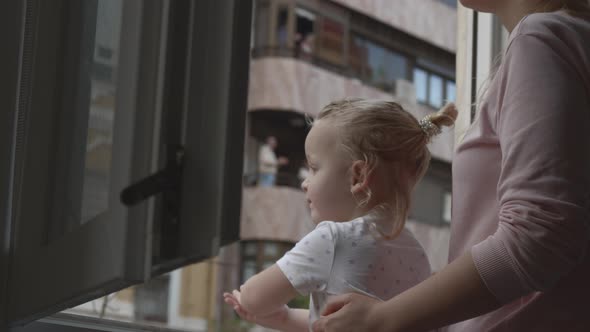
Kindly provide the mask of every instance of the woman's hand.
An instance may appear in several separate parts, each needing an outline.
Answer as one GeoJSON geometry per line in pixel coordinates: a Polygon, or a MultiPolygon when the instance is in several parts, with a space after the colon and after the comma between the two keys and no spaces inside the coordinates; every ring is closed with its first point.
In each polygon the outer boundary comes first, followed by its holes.
{"type": "Polygon", "coordinates": [[[379,316],[379,304],[384,303],[366,296],[352,293],[338,296],[329,301],[326,307],[322,313],[323,316],[313,324],[312,328],[313,332],[326,332],[367,331],[377,332],[381,331],[384,320],[385,321],[384,317],[379,316]]]}
{"type": "Polygon", "coordinates": [[[267,315],[261,316],[256,316],[248,312],[241,306],[240,299],[241,294],[238,290],[234,290],[232,293],[224,293],[224,300],[227,304],[231,305],[239,316],[243,319],[250,322],[263,326],[271,328],[275,328],[284,324],[288,318],[288,314],[289,308],[285,305],[276,311],[267,315]]]}

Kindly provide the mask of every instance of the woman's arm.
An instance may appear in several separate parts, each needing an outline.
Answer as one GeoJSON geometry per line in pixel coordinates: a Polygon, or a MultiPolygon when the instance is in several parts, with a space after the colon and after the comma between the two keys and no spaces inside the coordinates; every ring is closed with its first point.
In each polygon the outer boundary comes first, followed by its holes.
{"type": "Polygon", "coordinates": [[[314,323],[313,332],[354,331],[402,331],[406,332],[419,331],[426,331],[477,316],[499,307],[499,303],[482,282],[476,269],[470,254],[466,254],[420,284],[385,302],[378,302],[361,295],[349,294],[338,297],[329,303],[323,314],[333,314],[322,318],[314,323]]]}

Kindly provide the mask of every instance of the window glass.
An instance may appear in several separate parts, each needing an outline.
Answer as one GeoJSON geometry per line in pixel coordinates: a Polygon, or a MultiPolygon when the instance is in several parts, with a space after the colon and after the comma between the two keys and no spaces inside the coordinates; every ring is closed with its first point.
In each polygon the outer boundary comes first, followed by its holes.
{"type": "Polygon", "coordinates": [[[393,91],[396,80],[406,78],[407,59],[404,56],[361,37],[356,36],[351,39],[351,67],[357,76],[386,91],[393,91]]]}
{"type": "Polygon", "coordinates": [[[287,6],[281,6],[278,10],[277,16],[276,29],[276,45],[280,48],[286,48],[288,40],[288,15],[289,11],[287,6]]]}
{"type": "Polygon", "coordinates": [[[457,0],[438,0],[449,6],[453,8],[456,8],[457,6],[457,0]]]}
{"type": "Polygon", "coordinates": [[[444,222],[449,223],[451,222],[451,214],[452,198],[452,194],[449,192],[444,192],[443,197],[443,205],[442,218],[444,222]]]}
{"type": "Polygon", "coordinates": [[[345,34],[343,25],[339,22],[329,18],[323,17],[321,21],[319,36],[320,37],[319,44],[320,49],[319,54],[322,59],[335,64],[344,64],[344,38],[345,34]]]}
{"type": "Polygon", "coordinates": [[[82,33],[75,36],[77,40],[64,48],[64,59],[68,64],[63,73],[62,109],[76,110],[66,115],[58,116],[59,125],[69,130],[62,130],[57,138],[58,143],[53,152],[56,158],[55,173],[52,200],[51,220],[47,228],[46,242],[50,243],[84,224],[109,215],[110,208],[109,204],[112,170],[111,160],[113,155],[114,121],[116,113],[117,77],[117,70],[119,63],[119,44],[122,20],[122,2],[112,0],[100,0],[102,1],[84,3],[80,11],[84,17],[80,24],[82,33]]]}
{"type": "Polygon", "coordinates": [[[416,93],[416,97],[417,101],[423,103],[427,102],[428,98],[428,74],[423,70],[415,67],[413,75],[413,82],[415,87],[416,93]]]}
{"type": "Polygon", "coordinates": [[[456,100],[456,89],[455,82],[451,81],[447,81],[446,84],[446,101],[451,102],[455,102],[456,100]]]}
{"type": "Polygon", "coordinates": [[[437,75],[431,74],[429,81],[429,104],[434,107],[437,108],[441,107],[443,102],[443,79],[437,75]]]}
{"type": "Polygon", "coordinates": [[[247,256],[253,256],[255,257],[257,253],[257,244],[254,242],[248,242],[243,245],[243,250],[244,250],[243,254],[247,256]]]}
{"type": "Polygon", "coordinates": [[[249,260],[243,262],[242,278],[242,282],[244,282],[253,276],[258,272],[257,265],[255,260],[249,260]]]}
{"type": "Polygon", "coordinates": [[[295,15],[296,13],[296,23],[295,44],[296,56],[307,58],[310,58],[314,51],[315,39],[314,29],[315,23],[315,15],[311,12],[301,8],[296,8],[295,15]]]}
{"type": "Polygon", "coordinates": [[[353,35],[350,40],[349,47],[349,65],[353,75],[359,78],[364,79],[368,76],[369,69],[368,62],[368,50],[365,45],[365,41],[361,38],[353,35]]]}
{"type": "Polygon", "coordinates": [[[279,254],[279,247],[277,243],[269,242],[264,244],[264,256],[267,257],[277,257],[279,254]]]}

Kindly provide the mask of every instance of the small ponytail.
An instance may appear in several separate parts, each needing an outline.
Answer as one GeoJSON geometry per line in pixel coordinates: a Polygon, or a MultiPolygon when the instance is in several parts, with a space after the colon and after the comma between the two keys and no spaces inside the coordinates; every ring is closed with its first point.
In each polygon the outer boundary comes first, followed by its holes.
{"type": "Polygon", "coordinates": [[[433,137],[441,133],[442,127],[448,127],[453,126],[457,117],[458,113],[454,103],[447,103],[444,107],[434,114],[430,114],[424,117],[419,123],[421,128],[426,136],[428,142],[433,137]]]}
{"type": "Polygon", "coordinates": [[[436,125],[440,128],[444,126],[447,127],[453,126],[458,115],[458,112],[454,103],[448,103],[441,109],[437,112],[430,116],[430,120],[436,125]]]}

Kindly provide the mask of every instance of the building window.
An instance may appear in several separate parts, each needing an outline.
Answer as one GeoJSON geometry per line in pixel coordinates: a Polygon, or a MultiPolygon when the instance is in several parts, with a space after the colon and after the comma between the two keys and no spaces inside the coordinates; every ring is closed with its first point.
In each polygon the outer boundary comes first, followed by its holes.
{"type": "Polygon", "coordinates": [[[428,103],[432,106],[436,108],[440,108],[443,103],[443,80],[439,75],[431,74],[429,78],[429,96],[428,103]]]}
{"type": "Polygon", "coordinates": [[[451,219],[452,215],[451,216],[452,198],[452,193],[447,191],[443,193],[443,201],[442,208],[443,206],[442,213],[442,218],[443,222],[448,223],[446,224],[451,223],[451,219]]]}
{"type": "Polygon", "coordinates": [[[446,101],[449,102],[455,102],[456,100],[456,86],[454,81],[446,81],[446,101]]]}
{"type": "Polygon", "coordinates": [[[453,8],[456,8],[457,6],[457,0],[438,0],[445,4],[453,8]]]}
{"type": "Polygon", "coordinates": [[[416,98],[417,102],[426,104],[435,108],[440,108],[447,102],[455,101],[455,83],[453,80],[447,79],[438,74],[433,73],[421,68],[417,67],[413,69],[413,81],[416,92],[416,98]]]}
{"type": "Polygon", "coordinates": [[[353,72],[356,76],[385,91],[393,92],[396,79],[406,79],[407,58],[402,55],[359,36],[352,36],[350,46],[350,62],[353,72]]]}
{"type": "Polygon", "coordinates": [[[342,23],[326,17],[322,17],[320,27],[318,44],[319,48],[318,56],[330,63],[340,65],[344,65],[344,46],[345,30],[342,23]]]}
{"type": "Polygon", "coordinates": [[[281,6],[278,10],[277,16],[276,31],[276,43],[277,47],[281,49],[288,47],[288,24],[289,8],[286,6],[281,6]]]}
{"type": "Polygon", "coordinates": [[[414,75],[413,79],[416,92],[416,97],[417,101],[422,103],[426,103],[428,99],[428,76],[427,72],[418,68],[414,68],[414,75]]]}
{"type": "Polygon", "coordinates": [[[242,262],[241,281],[243,283],[248,279],[254,275],[271,266],[289,250],[293,247],[293,244],[287,242],[265,241],[243,241],[241,244],[242,262]]]}
{"type": "Polygon", "coordinates": [[[300,8],[296,8],[295,12],[296,16],[295,52],[296,52],[295,56],[300,57],[307,58],[311,58],[315,48],[315,36],[314,32],[315,28],[315,22],[316,18],[315,14],[307,10],[300,8]]]}
{"type": "Polygon", "coordinates": [[[252,36],[254,43],[255,49],[263,49],[268,47],[270,43],[269,37],[270,31],[270,20],[271,12],[270,3],[267,1],[255,1],[253,20],[252,26],[255,29],[252,36]]]}

